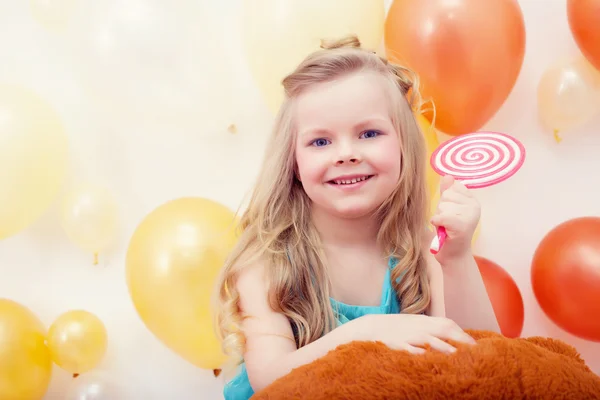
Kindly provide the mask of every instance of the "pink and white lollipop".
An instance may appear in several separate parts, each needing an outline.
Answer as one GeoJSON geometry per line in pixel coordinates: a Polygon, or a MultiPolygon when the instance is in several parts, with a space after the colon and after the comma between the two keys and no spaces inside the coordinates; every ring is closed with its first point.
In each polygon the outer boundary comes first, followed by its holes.
{"type": "MultiPolygon", "coordinates": [[[[516,173],[524,163],[526,151],[523,145],[518,140],[504,133],[488,132],[478,132],[461,135],[447,141],[438,147],[433,153],[430,160],[433,169],[440,175],[450,175],[459,180],[468,188],[482,188],[502,182],[516,173]]],[[[431,245],[431,252],[435,254],[440,251],[447,236],[444,227],[438,227],[436,236],[431,245]]]]}

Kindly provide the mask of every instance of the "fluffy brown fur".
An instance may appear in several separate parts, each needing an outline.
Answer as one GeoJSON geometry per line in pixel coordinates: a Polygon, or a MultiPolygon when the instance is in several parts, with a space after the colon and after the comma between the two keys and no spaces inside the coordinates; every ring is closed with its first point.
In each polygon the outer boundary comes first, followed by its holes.
{"type": "Polygon", "coordinates": [[[402,351],[391,350],[381,343],[367,342],[355,342],[341,346],[315,362],[296,369],[253,396],[251,400],[300,399],[320,400],[375,399],[423,399],[511,399],[600,399],[600,378],[589,369],[574,348],[560,341],[548,338],[537,337],[509,339],[497,334],[483,331],[468,331],[479,342],[473,346],[457,345],[458,351],[450,356],[432,350],[422,355],[410,355],[402,351]]]}

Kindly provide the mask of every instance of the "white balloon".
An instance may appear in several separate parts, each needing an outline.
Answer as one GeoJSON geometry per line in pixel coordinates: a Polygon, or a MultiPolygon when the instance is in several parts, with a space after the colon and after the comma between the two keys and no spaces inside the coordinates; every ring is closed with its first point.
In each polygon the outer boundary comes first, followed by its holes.
{"type": "Polygon", "coordinates": [[[117,382],[107,373],[100,371],[94,371],[80,375],[74,379],[68,390],[65,400],[125,400],[125,393],[122,392],[117,382]]]}
{"type": "Polygon", "coordinates": [[[171,123],[195,123],[202,128],[226,127],[230,121],[231,94],[230,77],[225,49],[220,47],[223,28],[216,12],[202,8],[202,3],[195,0],[180,0],[171,2],[162,0],[83,0],[74,16],[68,34],[68,38],[74,61],[87,93],[101,112],[112,118],[116,117],[140,123],[166,122],[171,123]]]}

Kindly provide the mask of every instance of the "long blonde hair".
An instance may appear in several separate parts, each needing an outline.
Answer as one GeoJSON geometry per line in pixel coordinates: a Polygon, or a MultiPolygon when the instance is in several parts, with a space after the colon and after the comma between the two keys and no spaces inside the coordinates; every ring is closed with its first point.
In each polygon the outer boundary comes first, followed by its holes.
{"type": "Polygon", "coordinates": [[[243,317],[240,310],[236,280],[241,270],[256,262],[264,263],[268,284],[269,302],[273,310],[287,316],[294,331],[297,347],[309,344],[336,327],[335,316],[330,302],[326,263],[318,233],[311,221],[311,201],[296,178],[294,150],[296,133],[294,127],[291,106],[297,96],[315,84],[360,71],[372,71],[378,73],[388,81],[391,119],[400,137],[401,171],[397,187],[389,198],[375,212],[381,227],[377,239],[398,263],[392,272],[392,284],[397,294],[403,313],[423,313],[429,305],[430,295],[422,246],[428,203],[425,176],[426,156],[425,143],[414,115],[422,105],[416,77],[407,69],[392,64],[370,51],[360,48],[360,41],[352,36],[340,40],[322,43],[322,49],[310,55],[283,81],[286,97],[278,113],[265,158],[249,203],[240,221],[241,237],[221,271],[215,295],[215,324],[225,352],[237,362],[241,361],[244,348],[244,337],[240,327],[243,317]]]}

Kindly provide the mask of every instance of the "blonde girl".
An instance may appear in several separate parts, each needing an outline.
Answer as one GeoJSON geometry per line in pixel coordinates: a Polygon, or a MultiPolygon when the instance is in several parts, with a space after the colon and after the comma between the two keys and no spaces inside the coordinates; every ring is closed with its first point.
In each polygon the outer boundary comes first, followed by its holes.
{"type": "Polygon", "coordinates": [[[286,98],[279,111],[260,174],[248,206],[241,219],[242,236],[222,271],[217,287],[216,320],[226,353],[241,364],[240,372],[224,387],[225,400],[244,400],[298,366],[312,362],[342,344],[357,340],[380,341],[393,348],[420,355],[428,344],[434,351],[451,352],[456,349],[443,339],[474,343],[462,328],[499,330],[471,249],[471,239],[480,215],[480,206],[468,189],[448,176],[442,180],[440,206],[431,221],[427,221],[428,202],[425,178],[426,158],[424,141],[414,116],[420,105],[418,86],[409,70],[394,65],[362,47],[355,36],[323,44],[322,49],[308,56],[283,82],[286,98]],[[428,251],[432,233],[426,226],[445,226],[448,236],[444,248],[434,257],[428,251]]]}

